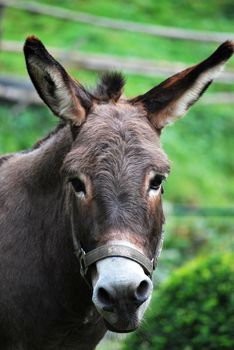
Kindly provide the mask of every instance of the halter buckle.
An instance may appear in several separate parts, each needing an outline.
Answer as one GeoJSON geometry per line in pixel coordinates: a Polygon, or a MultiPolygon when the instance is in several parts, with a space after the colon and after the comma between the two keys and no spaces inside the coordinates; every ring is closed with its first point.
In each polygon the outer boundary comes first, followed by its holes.
{"type": "Polygon", "coordinates": [[[82,249],[84,248],[80,248],[79,255],[80,268],[80,273],[83,278],[87,273],[88,269],[88,267],[86,263],[86,254],[84,250],[82,249]]]}

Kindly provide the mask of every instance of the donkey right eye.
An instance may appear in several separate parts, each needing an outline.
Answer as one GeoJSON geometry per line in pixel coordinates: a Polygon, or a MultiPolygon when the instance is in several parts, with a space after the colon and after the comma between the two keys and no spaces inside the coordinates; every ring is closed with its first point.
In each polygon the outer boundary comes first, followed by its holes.
{"type": "Polygon", "coordinates": [[[72,178],[70,179],[69,180],[69,181],[72,185],[74,190],[77,194],[81,194],[86,195],[86,188],[84,182],[79,178],[72,178]]]}

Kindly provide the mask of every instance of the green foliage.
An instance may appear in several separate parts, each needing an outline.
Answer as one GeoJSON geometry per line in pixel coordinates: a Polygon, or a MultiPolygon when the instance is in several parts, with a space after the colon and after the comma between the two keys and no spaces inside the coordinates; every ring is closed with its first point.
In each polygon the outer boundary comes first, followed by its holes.
{"type": "Polygon", "coordinates": [[[169,158],[173,160],[172,167],[172,172],[165,187],[165,196],[168,200],[167,193],[170,193],[170,200],[178,203],[182,203],[186,202],[193,206],[199,205],[200,202],[205,205],[222,206],[232,204],[234,195],[233,161],[232,142],[234,127],[233,110],[232,106],[199,106],[199,102],[198,105],[193,107],[186,117],[164,131],[162,137],[162,142],[169,158]]]}
{"type": "Polygon", "coordinates": [[[172,216],[168,212],[166,216],[165,235],[164,246],[161,254],[158,267],[155,274],[155,285],[165,280],[176,269],[201,254],[205,255],[210,254],[210,252],[224,253],[228,251],[234,251],[234,235],[232,234],[234,225],[234,216],[211,216],[207,217],[201,216],[172,216]]]}
{"type": "Polygon", "coordinates": [[[51,116],[49,112],[46,108],[30,108],[19,110],[17,106],[2,105],[0,108],[0,123],[1,127],[0,140],[0,155],[4,153],[9,153],[27,149],[31,147],[38,139],[44,137],[48,132],[51,127],[56,124],[56,118],[51,116]]]}
{"type": "Polygon", "coordinates": [[[234,264],[233,266],[234,254],[217,254],[206,257],[200,257],[186,265],[172,274],[171,277],[156,290],[153,296],[151,306],[145,321],[139,330],[128,338],[123,346],[123,350],[130,350],[134,349],[143,350],[166,350],[170,349],[177,350],[230,349],[234,349],[234,338],[233,334],[234,324],[234,264]]]}

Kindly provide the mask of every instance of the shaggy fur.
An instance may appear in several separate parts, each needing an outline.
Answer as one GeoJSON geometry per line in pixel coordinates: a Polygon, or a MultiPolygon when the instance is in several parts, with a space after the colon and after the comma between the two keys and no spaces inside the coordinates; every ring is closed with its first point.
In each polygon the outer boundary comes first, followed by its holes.
{"type": "MultiPolygon", "coordinates": [[[[163,216],[161,190],[150,196],[149,172],[166,177],[170,169],[169,162],[160,145],[159,130],[170,121],[174,111],[185,111],[206,87],[215,72],[233,51],[233,44],[226,43],[209,59],[164,82],[147,93],[129,101],[121,97],[125,80],[118,74],[104,75],[93,93],[89,92],[79,83],[72,79],[60,65],[46,50],[42,43],[35,37],[29,37],[25,45],[25,54],[28,71],[39,94],[52,111],[64,121],[47,137],[28,151],[0,158],[0,346],[1,350],[93,350],[107,329],[92,302],[92,293],[81,276],[78,261],[74,255],[71,234],[71,206],[75,212],[75,232],[84,249],[88,251],[113,239],[127,240],[137,246],[148,258],[153,259],[162,239],[163,216]],[[70,180],[75,178],[83,179],[86,191],[84,199],[77,196],[70,180]]],[[[90,272],[95,272],[95,265],[90,272]]]]}

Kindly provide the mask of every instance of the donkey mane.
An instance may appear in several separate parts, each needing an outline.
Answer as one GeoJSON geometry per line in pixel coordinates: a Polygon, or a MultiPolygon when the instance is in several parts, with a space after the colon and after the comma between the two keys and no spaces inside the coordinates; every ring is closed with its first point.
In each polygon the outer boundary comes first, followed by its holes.
{"type": "Polygon", "coordinates": [[[23,150],[16,153],[12,153],[0,156],[0,168],[4,163],[17,155],[29,153],[35,150],[40,148],[43,145],[52,137],[57,134],[60,130],[66,127],[66,123],[62,121],[50,132],[44,137],[36,142],[32,147],[26,150],[23,150]]]}
{"type": "Polygon", "coordinates": [[[59,131],[67,126],[65,122],[63,121],[61,121],[57,126],[44,137],[36,142],[29,151],[38,149],[39,148],[47,141],[52,137],[58,133],[59,131]]]}
{"type": "Polygon", "coordinates": [[[6,154],[8,155],[4,155],[0,157],[0,168],[4,162],[8,160],[15,155],[13,154],[6,154]]]}

